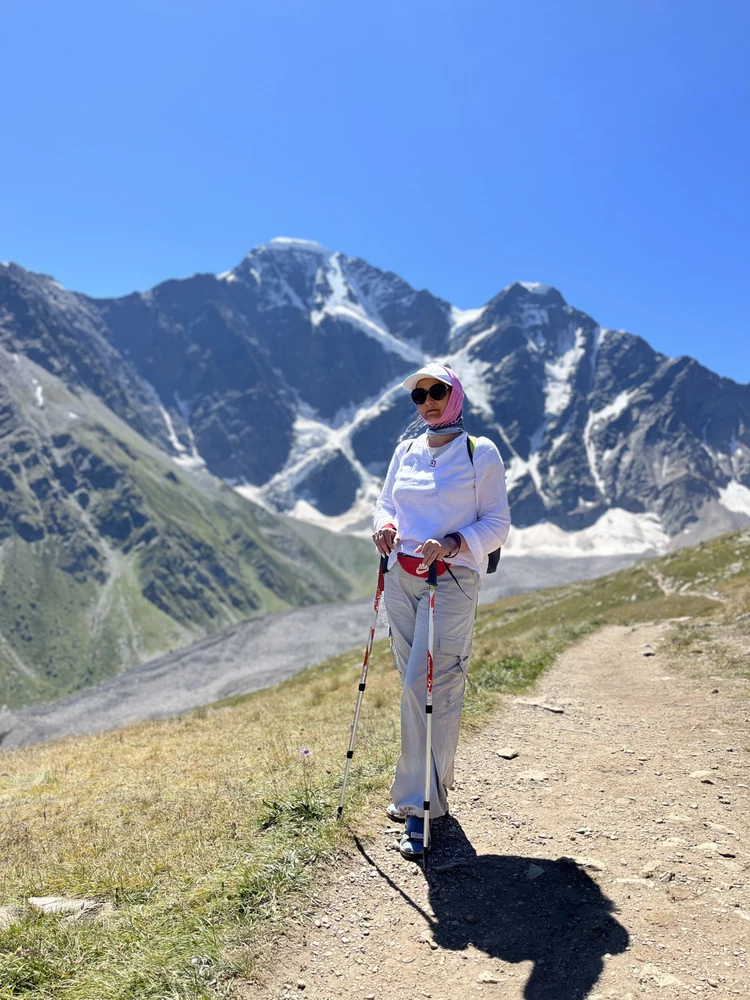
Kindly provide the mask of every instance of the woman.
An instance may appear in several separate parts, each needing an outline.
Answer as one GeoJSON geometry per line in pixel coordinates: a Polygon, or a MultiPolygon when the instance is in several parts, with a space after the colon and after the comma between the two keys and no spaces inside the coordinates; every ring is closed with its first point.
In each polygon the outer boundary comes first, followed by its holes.
{"type": "Polygon", "coordinates": [[[439,559],[435,609],[432,763],[430,817],[440,817],[448,812],[447,791],[453,781],[453,767],[477,600],[488,554],[505,543],[510,524],[502,460],[496,447],[488,438],[476,438],[472,456],[462,418],[464,392],[456,373],[444,366],[430,363],[404,380],[425,426],[425,433],[397,445],[375,510],[373,540],[381,554],[390,556],[384,596],[390,627],[394,657],[402,679],[401,730],[402,743],[388,815],[407,822],[399,850],[410,859],[422,855],[425,742],[426,661],[428,622],[427,575],[429,565],[439,559]]]}

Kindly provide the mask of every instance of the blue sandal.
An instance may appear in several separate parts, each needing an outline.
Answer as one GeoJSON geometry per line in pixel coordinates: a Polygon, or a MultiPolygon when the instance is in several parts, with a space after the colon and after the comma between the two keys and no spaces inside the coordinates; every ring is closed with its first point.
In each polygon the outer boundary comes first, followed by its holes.
{"type": "Polygon", "coordinates": [[[405,830],[399,845],[399,849],[402,856],[408,859],[422,858],[424,851],[423,843],[424,831],[424,823],[423,818],[409,815],[406,819],[405,830]]]}

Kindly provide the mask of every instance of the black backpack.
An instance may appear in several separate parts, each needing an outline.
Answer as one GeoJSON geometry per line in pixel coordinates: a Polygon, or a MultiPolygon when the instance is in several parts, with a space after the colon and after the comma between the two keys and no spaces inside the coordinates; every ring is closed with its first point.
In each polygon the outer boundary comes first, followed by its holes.
{"type": "MultiPolygon", "coordinates": [[[[487,573],[490,574],[496,572],[501,556],[501,548],[499,547],[488,554],[488,564],[487,573]]],[[[476,442],[476,438],[467,434],[467,450],[472,466],[474,466],[474,453],[476,442]]],[[[412,439],[406,452],[410,451],[414,441],[412,439]]]]}

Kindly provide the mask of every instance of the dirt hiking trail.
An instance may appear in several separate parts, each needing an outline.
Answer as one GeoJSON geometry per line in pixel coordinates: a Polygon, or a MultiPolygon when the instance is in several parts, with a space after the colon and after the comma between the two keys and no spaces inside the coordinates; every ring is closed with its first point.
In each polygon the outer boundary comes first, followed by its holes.
{"type": "Polygon", "coordinates": [[[749,939],[750,745],[748,682],[723,678],[696,679],[669,670],[669,660],[658,651],[670,624],[606,628],[565,653],[528,696],[508,699],[481,734],[461,738],[456,765],[457,783],[450,796],[451,816],[436,823],[427,873],[395,850],[398,829],[382,813],[372,818],[371,834],[325,874],[324,885],[300,919],[273,946],[264,979],[244,988],[243,996],[280,1000],[302,996],[316,1000],[459,1000],[481,994],[499,1000],[635,1000],[652,996],[668,1000],[694,995],[750,997],[749,939]]]}

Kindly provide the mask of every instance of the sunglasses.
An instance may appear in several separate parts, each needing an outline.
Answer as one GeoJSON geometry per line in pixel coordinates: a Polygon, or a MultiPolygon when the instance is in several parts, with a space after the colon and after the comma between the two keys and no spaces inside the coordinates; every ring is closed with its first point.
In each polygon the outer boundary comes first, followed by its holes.
{"type": "Polygon", "coordinates": [[[449,387],[443,383],[436,383],[427,389],[421,388],[416,388],[411,391],[411,399],[417,405],[421,405],[426,402],[428,395],[434,400],[438,401],[443,399],[446,395],[449,387]]]}

